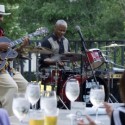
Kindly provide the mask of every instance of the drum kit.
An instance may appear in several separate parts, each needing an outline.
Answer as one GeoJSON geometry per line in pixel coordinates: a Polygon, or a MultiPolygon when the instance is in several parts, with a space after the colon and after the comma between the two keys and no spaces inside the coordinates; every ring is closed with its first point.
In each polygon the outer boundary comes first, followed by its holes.
{"type": "MultiPolygon", "coordinates": [[[[69,102],[65,94],[64,90],[67,79],[74,78],[79,81],[80,87],[82,87],[84,90],[82,94],[82,100],[86,100],[88,98],[86,95],[86,99],[84,95],[88,94],[89,96],[89,92],[94,78],[93,77],[91,73],[91,66],[94,71],[100,67],[105,63],[114,63],[111,61],[106,59],[106,57],[110,57],[109,55],[105,55],[100,49],[96,48],[92,49],[88,49],[86,52],[88,59],[87,58],[85,54],[81,53],[70,52],[62,54],[56,55],[57,56],[52,56],[51,59],[54,59],[56,63],[55,64],[57,65],[51,66],[48,68],[43,68],[43,70],[41,70],[40,77],[42,81],[42,84],[44,84],[44,86],[49,85],[51,85],[53,89],[56,88],[57,88],[57,93],[66,105],[69,103],[69,102]],[[66,63],[66,67],[69,67],[67,68],[61,68],[58,66],[58,61],[60,61],[66,63]],[[74,67],[73,62],[77,62],[77,66],[76,64],[74,67]]],[[[52,55],[54,54],[52,50],[48,49],[49,48],[41,47],[37,46],[37,47],[28,46],[24,48],[23,49],[24,53],[29,53],[44,54],[48,54],[52,55]]],[[[105,91],[106,97],[105,95],[105,99],[107,102],[109,95],[109,90],[108,86],[103,79],[100,78],[96,76],[96,81],[97,79],[98,83],[104,85],[105,91]]],[[[108,48],[125,46],[125,45],[112,44],[108,46],[104,46],[101,48],[108,48]]],[[[43,88],[46,89],[46,87],[43,88]]],[[[122,68],[124,68],[123,66],[122,68]]],[[[81,102],[81,99],[80,100],[81,102]]]]}

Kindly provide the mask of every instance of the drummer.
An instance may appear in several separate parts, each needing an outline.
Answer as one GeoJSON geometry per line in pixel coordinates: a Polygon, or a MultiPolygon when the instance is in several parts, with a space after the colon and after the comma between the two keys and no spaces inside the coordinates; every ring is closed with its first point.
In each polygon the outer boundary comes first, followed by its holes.
{"type": "Polygon", "coordinates": [[[40,66],[39,68],[41,69],[45,67],[47,67],[51,65],[55,65],[57,63],[59,67],[63,67],[64,65],[64,63],[59,60],[57,59],[59,58],[51,58],[54,54],[55,56],[57,55],[69,52],[70,50],[69,42],[67,38],[64,37],[65,34],[67,29],[67,22],[65,20],[59,19],[61,20],[57,20],[56,24],[55,24],[53,33],[42,40],[42,47],[48,48],[52,50],[53,51],[53,55],[45,55],[41,54],[39,62],[40,66]]]}

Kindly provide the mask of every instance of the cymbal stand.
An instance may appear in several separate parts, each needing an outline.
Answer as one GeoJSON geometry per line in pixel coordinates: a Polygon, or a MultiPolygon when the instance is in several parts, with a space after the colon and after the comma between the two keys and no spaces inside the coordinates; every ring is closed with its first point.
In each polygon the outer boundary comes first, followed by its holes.
{"type": "MultiPolygon", "coordinates": [[[[58,70],[58,66],[56,61],[55,74],[54,79],[55,83],[52,89],[56,91],[57,91],[57,84],[59,76],[58,70]]],[[[52,74],[53,75],[51,71],[51,84],[52,82],[52,76],[53,78],[52,74]]]]}
{"type": "Polygon", "coordinates": [[[40,77],[42,80],[41,82],[43,82],[44,88],[45,91],[46,89],[46,85],[45,81],[47,77],[48,79],[49,74],[47,73],[46,72],[44,68],[43,70],[40,77]]]}
{"type": "Polygon", "coordinates": [[[36,82],[39,82],[39,75],[38,62],[38,51],[36,54],[36,82]]]}
{"type": "MultiPolygon", "coordinates": [[[[89,55],[87,53],[88,50],[87,50],[85,41],[83,37],[83,35],[79,26],[76,26],[76,30],[77,30],[79,35],[81,39],[82,49],[81,48],[82,54],[84,54],[85,54],[85,55],[90,66],[90,69],[91,71],[96,84],[97,85],[99,86],[99,82],[98,84],[94,71],[94,70],[90,61],[89,55]]],[[[84,88],[82,90],[82,84],[80,87],[80,97],[82,102],[83,98],[83,90],[84,89],[85,92],[86,90],[86,84],[84,88]]],[[[81,69],[83,65],[82,61],[83,62],[82,60],[82,56],[84,55],[82,55],[81,58],[81,69]]],[[[82,76],[82,69],[81,70],[81,80],[83,83],[82,76]]],[[[85,67],[84,66],[84,68],[85,68],[85,67]]],[[[87,71],[86,70],[86,72],[87,72],[87,71]]],[[[85,94],[85,96],[86,96],[86,95],[85,94]]]]}
{"type": "MultiPolygon", "coordinates": [[[[56,62],[55,75],[54,79],[55,81],[54,89],[56,92],[57,94],[57,91],[58,87],[57,89],[58,85],[57,87],[59,75],[58,68],[58,62],[56,62]]],[[[63,101],[59,95],[58,96],[58,101],[62,101],[61,102],[65,108],[69,110],[68,108],[63,101]]],[[[62,87],[62,89],[63,89],[63,88],[62,87]]]]}
{"type": "MultiPolygon", "coordinates": [[[[111,62],[111,69],[110,66],[109,62],[106,62],[106,66],[107,76],[108,82],[109,96],[109,100],[108,101],[112,103],[113,103],[112,99],[116,102],[118,103],[118,101],[113,95],[111,92],[110,88],[113,88],[113,72],[110,72],[110,70],[113,70],[113,64],[111,62]],[[111,84],[110,81],[110,77],[111,79],[111,84]]],[[[108,60],[111,60],[111,58],[108,58],[108,60]]],[[[110,51],[107,53],[108,56],[110,51]]],[[[110,57],[109,55],[108,57],[110,57]]]]}

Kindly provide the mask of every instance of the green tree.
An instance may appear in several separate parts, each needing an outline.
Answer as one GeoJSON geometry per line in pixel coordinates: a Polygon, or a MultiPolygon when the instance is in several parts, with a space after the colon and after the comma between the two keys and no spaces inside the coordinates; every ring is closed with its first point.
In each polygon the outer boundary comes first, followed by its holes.
{"type": "Polygon", "coordinates": [[[125,35],[124,27],[125,9],[124,11],[125,4],[125,0],[77,0],[70,2],[72,0],[18,0],[13,0],[9,1],[5,0],[3,2],[7,7],[7,12],[11,12],[12,14],[8,17],[6,17],[6,20],[4,24],[7,30],[7,35],[11,36],[14,39],[26,34],[26,32],[32,32],[38,28],[39,27],[43,26],[47,27],[50,31],[51,32],[53,25],[57,19],[64,19],[67,21],[68,25],[68,30],[66,35],[71,39],[78,39],[79,37],[75,30],[75,26],[78,25],[81,27],[81,30],[85,38],[86,39],[90,40],[95,39],[124,39],[125,35]]]}

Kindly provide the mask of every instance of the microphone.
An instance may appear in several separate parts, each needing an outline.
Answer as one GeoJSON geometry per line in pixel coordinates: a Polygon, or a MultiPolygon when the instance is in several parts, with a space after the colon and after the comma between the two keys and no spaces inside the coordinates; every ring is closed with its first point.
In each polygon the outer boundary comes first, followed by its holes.
{"type": "Polygon", "coordinates": [[[75,28],[79,35],[81,39],[82,47],[83,47],[82,52],[84,49],[84,51],[88,50],[86,48],[86,44],[83,37],[80,26],[76,25],[78,26],[75,26],[75,28]]]}
{"type": "Polygon", "coordinates": [[[80,36],[82,42],[83,41],[84,43],[84,40],[81,30],[80,26],[76,25],[78,26],[75,26],[76,31],[77,31],[80,36]]]}
{"type": "Polygon", "coordinates": [[[81,31],[80,26],[76,25],[78,26],[75,26],[76,31],[81,31]]]}

